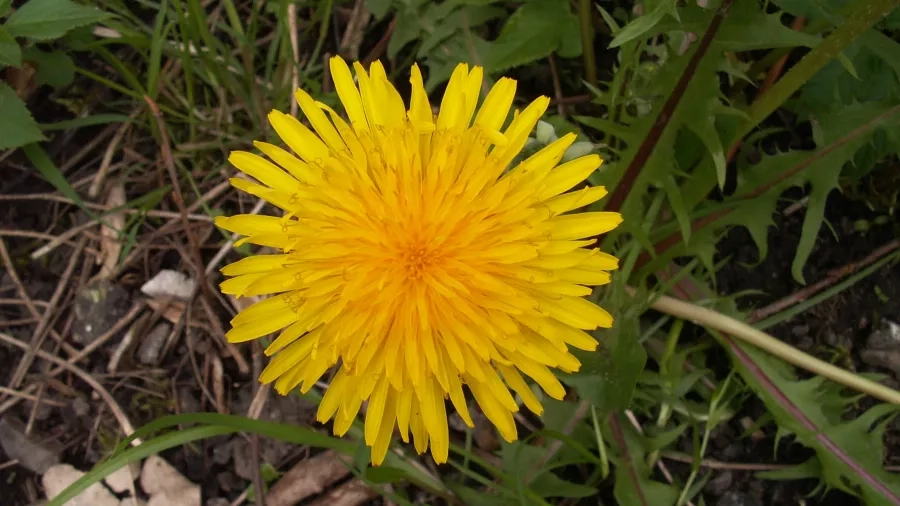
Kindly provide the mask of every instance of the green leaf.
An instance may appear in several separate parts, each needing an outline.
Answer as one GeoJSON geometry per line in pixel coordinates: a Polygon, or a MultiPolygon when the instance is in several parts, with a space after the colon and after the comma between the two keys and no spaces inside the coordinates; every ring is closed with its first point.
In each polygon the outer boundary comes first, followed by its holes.
{"type": "Polygon", "coordinates": [[[21,49],[14,37],[9,32],[4,26],[0,25],[0,69],[3,66],[21,67],[21,49]]]}
{"type": "Polygon", "coordinates": [[[747,51],[759,49],[770,49],[786,47],[814,47],[821,42],[822,38],[792,29],[782,22],[783,12],[767,14],[756,3],[739,1],[734,3],[720,29],[714,42],[727,51],[747,51]]]}
{"type": "MultiPolygon", "coordinates": [[[[366,5],[370,12],[372,13],[376,20],[382,19],[388,12],[392,5],[392,0],[367,0],[366,5]]],[[[399,29],[399,22],[397,26],[399,29]]]]}
{"type": "Polygon", "coordinates": [[[576,388],[581,398],[589,401],[602,413],[629,408],[633,391],[638,378],[646,363],[646,351],[638,341],[639,331],[636,320],[625,317],[618,317],[614,327],[597,334],[601,345],[596,352],[579,354],[583,365],[579,372],[561,377],[562,381],[576,388]]]}
{"type": "Polygon", "coordinates": [[[573,483],[562,479],[550,472],[544,472],[536,476],[532,482],[530,488],[541,497],[576,498],[582,498],[594,496],[597,492],[596,488],[584,485],[573,483]]]}
{"type": "Polygon", "coordinates": [[[617,414],[613,414],[618,420],[619,431],[614,430],[611,422],[607,422],[607,427],[603,434],[614,435],[610,439],[616,449],[614,495],[618,506],[667,506],[675,504],[678,497],[678,493],[675,487],[650,479],[650,469],[646,466],[641,438],[628,423],[623,423],[624,418],[617,414]]]}
{"type": "Polygon", "coordinates": [[[491,73],[501,72],[510,68],[521,66],[545,58],[557,50],[562,57],[574,57],[581,54],[580,27],[578,19],[565,4],[552,0],[528,0],[509,17],[500,34],[491,46],[485,62],[486,69],[491,73]]]}
{"type": "Polygon", "coordinates": [[[93,218],[97,218],[91,211],[87,209],[83,201],[80,196],[68,182],[65,177],[52,161],[44,150],[35,142],[24,147],[23,150],[31,163],[36,167],[43,177],[55,187],[64,195],[70,199],[89,214],[93,218]]]}
{"type": "Polygon", "coordinates": [[[815,450],[822,472],[819,476],[830,486],[854,495],[861,495],[864,504],[878,506],[896,505],[896,498],[900,496],[900,479],[883,469],[884,445],[883,438],[884,426],[897,411],[898,407],[885,404],[877,405],[854,419],[846,422],[841,418],[843,407],[854,398],[842,396],[841,387],[821,377],[798,381],[788,365],[751,346],[726,340],[726,348],[732,352],[734,366],[749,387],[755,391],[779,425],[780,431],[793,434],[800,443],[815,450]]]}
{"type": "MultiPolygon", "coordinates": [[[[871,128],[866,135],[860,134],[851,140],[840,145],[815,161],[805,171],[809,182],[812,186],[797,252],[792,264],[792,274],[799,283],[805,284],[802,270],[813,249],[824,218],[825,206],[828,196],[833,189],[838,188],[838,179],[844,164],[851,160],[856,152],[871,138],[871,128]]],[[[878,119],[888,108],[881,104],[870,103],[851,106],[834,113],[821,117],[818,122],[813,124],[814,139],[821,148],[829,147],[833,143],[837,144],[844,136],[851,134],[857,125],[867,125],[874,130],[874,122],[882,122],[878,119]]]]}
{"type": "Polygon", "coordinates": [[[26,105],[17,95],[13,89],[4,82],[0,80],[0,149],[7,149],[20,147],[30,143],[44,140],[44,137],[28,110],[26,105]]]}
{"type": "Polygon", "coordinates": [[[4,17],[8,15],[11,9],[11,0],[0,0],[0,17],[4,17]]]}
{"type": "Polygon", "coordinates": [[[125,123],[132,122],[132,119],[125,115],[117,114],[99,114],[89,116],[40,125],[41,130],[46,131],[53,131],[74,129],[88,126],[101,125],[113,123],[125,123]]]}
{"type": "Polygon", "coordinates": [[[5,25],[11,34],[16,37],[24,37],[36,40],[48,40],[58,38],[62,36],[71,29],[95,23],[108,17],[108,14],[98,9],[78,4],[68,0],[31,0],[14,12],[5,25]]]}
{"type": "Polygon", "coordinates": [[[674,12],[675,4],[674,0],[666,0],[659,3],[654,10],[647,14],[641,16],[624,26],[621,30],[609,44],[610,48],[618,47],[645,34],[654,28],[654,26],[661,22],[667,14],[674,12]]]}
{"type": "Polygon", "coordinates": [[[378,484],[391,483],[395,483],[404,480],[406,477],[406,473],[402,470],[387,466],[380,466],[378,467],[368,467],[365,471],[364,476],[367,481],[378,484]]]}
{"type": "Polygon", "coordinates": [[[69,56],[60,51],[44,52],[34,47],[30,47],[25,50],[23,54],[23,59],[34,63],[37,71],[35,75],[35,83],[39,85],[49,85],[56,88],[63,87],[71,84],[74,79],[75,73],[75,64],[69,56]]]}

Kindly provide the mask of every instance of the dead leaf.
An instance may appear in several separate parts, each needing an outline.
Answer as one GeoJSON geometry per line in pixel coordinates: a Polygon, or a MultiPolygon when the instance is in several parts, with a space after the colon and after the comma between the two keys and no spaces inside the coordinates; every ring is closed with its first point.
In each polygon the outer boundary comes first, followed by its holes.
{"type": "MultiPolygon", "coordinates": [[[[107,279],[114,277],[116,271],[123,246],[121,235],[125,225],[125,218],[124,209],[109,214],[104,217],[101,229],[101,251],[97,258],[97,264],[102,265],[99,277],[107,279]]],[[[126,197],[123,184],[119,181],[110,188],[105,204],[109,209],[124,206],[126,197]]]]}
{"type": "Polygon", "coordinates": [[[148,299],[147,303],[154,311],[158,312],[162,311],[162,317],[173,324],[178,324],[186,308],[184,303],[182,302],[170,299],[159,300],[153,299],[148,299]]]}

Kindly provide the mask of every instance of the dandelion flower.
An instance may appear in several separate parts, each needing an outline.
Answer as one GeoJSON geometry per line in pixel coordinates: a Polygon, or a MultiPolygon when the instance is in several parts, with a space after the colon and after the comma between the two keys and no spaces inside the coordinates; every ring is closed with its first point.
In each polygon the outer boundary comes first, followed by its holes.
{"type": "Polygon", "coordinates": [[[598,342],[586,331],[613,325],[611,314],[584,298],[597,285],[607,284],[619,260],[590,247],[596,236],[614,229],[621,221],[620,214],[607,212],[566,213],[600,200],[607,192],[602,186],[574,190],[602,163],[598,155],[588,155],[558,164],[576,136],[565,135],[507,171],[550,102],[541,96],[514,116],[504,128],[517,89],[514,79],[499,79],[477,108],[484,70],[462,64],[454,70],[435,116],[416,65],[411,70],[412,91],[408,110],[378,61],[367,70],[354,62],[356,82],[344,60],[333,57],[329,68],[348,120],[300,89],[294,95],[312,130],[293,117],[277,111],[269,113],[270,124],[291,151],[261,141],[254,144],[264,156],[241,151],[230,154],[230,163],[255,180],[231,179],[234,186],[283,210],[282,217],[245,215],[217,218],[216,225],[245,237],[240,242],[273,248],[278,254],[255,254],[223,268],[222,292],[239,296],[271,296],[238,313],[226,338],[236,344],[281,331],[264,352],[273,357],[259,379],[284,395],[296,388],[305,393],[328,371],[336,368],[316,414],[321,423],[334,419],[334,434],[345,435],[365,403],[365,437],[374,464],[381,464],[396,430],[405,443],[412,439],[420,455],[429,448],[436,463],[447,462],[450,441],[445,400],[472,427],[464,386],[506,441],[516,440],[517,432],[512,414],[520,409],[512,390],[527,408],[540,416],[543,408],[525,378],[530,378],[552,398],[561,399],[566,392],[552,371],[575,372],[581,365],[569,349],[595,350],[598,342]]]}

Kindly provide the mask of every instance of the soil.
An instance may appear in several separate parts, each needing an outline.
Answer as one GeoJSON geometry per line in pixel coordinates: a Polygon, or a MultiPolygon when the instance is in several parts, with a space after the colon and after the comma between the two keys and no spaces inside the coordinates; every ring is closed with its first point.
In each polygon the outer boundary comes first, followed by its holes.
{"type": "MultiPolygon", "coordinates": [[[[879,373],[888,376],[884,381],[896,388],[900,384],[890,370],[868,364],[859,355],[872,331],[884,320],[900,323],[900,266],[888,264],[844,291],[807,311],[768,329],[769,333],[802,350],[855,371],[879,373]]],[[[756,247],[746,229],[732,229],[718,246],[718,260],[730,259],[719,272],[717,279],[719,294],[729,294],[755,289],[761,293],[741,298],[740,307],[747,309],[758,308],[788,296],[803,288],[792,277],[791,266],[802,229],[804,214],[803,209],[785,216],[784,210],[800,197],[799,192],[789,192],[769,234],[769,253],[760,264],[756,247]]],[[[885,213],[872,210],[862,202],[849,199],[837,191],[830,195],[826,211],[827,226],[823,226],[804,272],[807,285],[821,280],[831,271],[862,260],[874,250],[900,237],[900,226],[895,219],[861,233],[854,225],[859,220],[871,222],[885,213]]],[[[749,502],[733,500],[724,495],[719,500],[731,505],[794,505],[799,504],[829,506],[860,504],[858,499],[838,491],[809,496],[820,484],[815,480],[781,482],[759,480],[751,472],[727,470],[712,472],[710,483],[727,482],[727,486],[712,487],[723,494],[736,492],[749,502]]],[[[760,440],[740,436],[745,430],[733,421],[713,437],[709,458],[725,462],[740,462],[798,464],[812,456],[812,451],[783,440],[775,453],[774,428],[770,425],[764,432],[770,437],[760,440]]],[[[891,423],[885,435],[885,465],[896,465],[900,460],[900,425],[891,423]]],[[[766,413],[760,401],[745,402],[745,409],[734,418],[748,416],[753,420],[766,413]]],[[[713,504],[712,497],[707,497],[707,504],[713,504]]]]}

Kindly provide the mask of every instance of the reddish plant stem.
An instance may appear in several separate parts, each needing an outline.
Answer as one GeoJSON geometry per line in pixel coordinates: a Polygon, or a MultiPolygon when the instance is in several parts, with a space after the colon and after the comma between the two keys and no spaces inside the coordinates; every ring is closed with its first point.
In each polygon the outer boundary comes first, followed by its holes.
{"type": "Polygon", "coordinates": [[[622,464],[626,467],[628,474],[641,505],[646,506],[650,505],[640,485],[640,480],[632,461],[629,449],[619,419],[619,412],[612,412],[608,417],[608,423],[613,434],[613,438],[620,449],[622,464]]]}
{"type": "Polygon", "coordinates": [[[699,44],[662,108],[653,125],[638,148],[636,153],[629,164],[622,178],[617,185],[610,198],[606,207],[608,211],[619,211],[630,192],[636,180],[660,139],[695,73],[700,62],[707,52],[734,0],[724,0],[721,7],[717,11],[699,44]]]}
{"type": "MultiPolygon", "coordinates": [[[[743,350],[739,344],[727,334],[719,334],[734,358],[744,366],[749,374],[756,378],[765,389],[805,428],[814,434],[819,443],[865,482],[893,504],[900,505],[900,498],[876,477],[870,473],[818,428],[814,422],[797,406],[793,402],[747,353],[743,350]]],[[[687,292],[699,293],[699,289],[690,279],[682,279],[680,283],[685,289],[675,291],[676,295],[683,300],[692,300],[694,297],[686,296],[687,292]]]]}
{"type": "Polygon", "coordinates": [[[769,305],[752,312],[749,318],[749,322],[756,322],[803,301],[843,279],[862,268],[874,263],[885,256],[900,248],[900,239],[895,239],[887,244],[883,245],[861,260],[843,266],[828,273],[826,278],[816,283],[789,295],[769,305]]]}
{"type": "MultiPolygon", "coordinates": [[[[900,112],[900,106],[895,106],[848,133],[823,149],[818,151],[772,179],[739,198],[745,200],[756,198],[782,182],[792,177],[801,171],[806,169],[814,163],[874,128],[886,119],[900,112]]],[[[697,220],[691,224],[692,234],[732,212],[736,208],[732,207],[718,211],[697,220]]],[[[654,252],[658,255],[663,253],[681,241],[681,232],[676,231],[654,245],[654,252]]],[[[635,268],[639,268],[647,263],[650,259],[649,254],[645,252],[638,258],[635,268]]]]}

